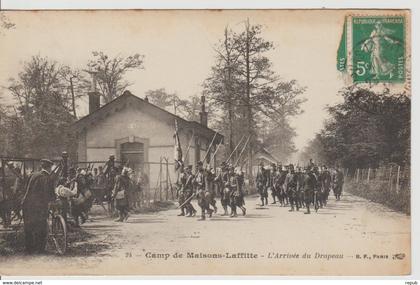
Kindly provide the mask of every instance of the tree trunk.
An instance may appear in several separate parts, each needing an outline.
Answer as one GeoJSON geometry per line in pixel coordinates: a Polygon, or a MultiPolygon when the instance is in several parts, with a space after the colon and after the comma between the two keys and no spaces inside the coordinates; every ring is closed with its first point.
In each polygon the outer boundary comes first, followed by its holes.
{"type": "Polygon", "coordinates": [[[253,135],[252,128],[252,113],[251,100],[250,71],[250,50],[249,27],[249,18],[246,23],[246,52],[245,56],[246,64],[246,94],[247,122],[248,134],[249,138],[248,153],[248,176],[251,186],[252,180],[253,182],[252,175],[252,154],[253,140],[252,133],[253,135]]]}

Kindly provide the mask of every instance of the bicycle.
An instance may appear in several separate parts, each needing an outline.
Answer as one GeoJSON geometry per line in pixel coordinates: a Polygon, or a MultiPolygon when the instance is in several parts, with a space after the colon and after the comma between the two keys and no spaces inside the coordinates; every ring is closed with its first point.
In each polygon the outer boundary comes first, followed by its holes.
{"type": "Polygon", "coordinates": [[[58,255],[64,255],[67,250],[67,228],[65,220],[60,213],[60,204],[59,200],[54,202],[50,203],[48,220],[47,224],[48,226],[48,243],[49,245],[53,244],[58,255]]]}

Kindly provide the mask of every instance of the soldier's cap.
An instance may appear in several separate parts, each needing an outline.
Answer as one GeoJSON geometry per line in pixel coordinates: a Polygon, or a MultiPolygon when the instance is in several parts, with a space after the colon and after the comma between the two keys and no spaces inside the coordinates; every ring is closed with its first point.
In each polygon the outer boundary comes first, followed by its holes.
{"type": "Polygon", "coordinates": [[[114,159],[116,157],[114,155],[110,155],[109,158],[110,159],[114,159]]]}
{"type": "Polygon", "coordinates": [[[54,164],[51,160],[47,159],[41,159],[40,161],[42,165],[51,166],[54,164]]]}

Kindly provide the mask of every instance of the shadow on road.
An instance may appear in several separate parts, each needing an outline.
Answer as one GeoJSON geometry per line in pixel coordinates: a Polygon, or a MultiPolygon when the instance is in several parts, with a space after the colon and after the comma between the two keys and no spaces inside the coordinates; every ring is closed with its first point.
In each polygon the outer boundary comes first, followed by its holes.
{"type": "Polygon", "coordinates": [[[125,222],[129,224],[142,223],[164,223],[168,220],[156,218],[130,218],[125,222]]]}

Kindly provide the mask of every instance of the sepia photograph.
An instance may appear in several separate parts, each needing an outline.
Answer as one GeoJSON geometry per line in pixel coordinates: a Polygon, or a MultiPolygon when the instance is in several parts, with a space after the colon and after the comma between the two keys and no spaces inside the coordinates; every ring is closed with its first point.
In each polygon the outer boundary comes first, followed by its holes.
{"type": "Polygon", "coordinates": [[[0,276],[122,276],[156,275],[397,276],[411,275],[411,11],[401,9],[293,9],[254,10],[100,10],[0,11],[0,257],[0,276]]]}

